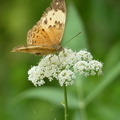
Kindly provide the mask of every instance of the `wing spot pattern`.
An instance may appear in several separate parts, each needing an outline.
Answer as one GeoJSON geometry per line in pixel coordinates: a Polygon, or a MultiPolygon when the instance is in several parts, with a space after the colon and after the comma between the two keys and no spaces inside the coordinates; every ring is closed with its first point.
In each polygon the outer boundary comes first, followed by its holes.
{"type": "Polygon", "coordinates": [[[44,22],[44,24],[47,24],[47,19],[45,19],[44,22]]]}

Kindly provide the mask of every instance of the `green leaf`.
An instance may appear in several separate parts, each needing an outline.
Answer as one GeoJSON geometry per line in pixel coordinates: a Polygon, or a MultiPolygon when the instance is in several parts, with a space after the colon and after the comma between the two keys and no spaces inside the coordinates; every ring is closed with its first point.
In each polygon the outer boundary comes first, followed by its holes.
{"type": "MultiPolygon", "coordinates": [[[[38,99],[47,101],[53,104],[58,104],[62,102],[63,101],[64,101],[63,95],[64,97],[63,89],[61,88],[46,87],[42,87],[40,88],[36,88],[30,89],[24,92],[19,95],[14,99],[14,103],[17,103],[21,101],[22,100],[34,98],[34,99],[38,99]]],[[[75,95],[74,95],[70,93],[68,93],[68,104],[69,108],[74,108],[78,107],[77,99],[76,99],[75,95]]]]}

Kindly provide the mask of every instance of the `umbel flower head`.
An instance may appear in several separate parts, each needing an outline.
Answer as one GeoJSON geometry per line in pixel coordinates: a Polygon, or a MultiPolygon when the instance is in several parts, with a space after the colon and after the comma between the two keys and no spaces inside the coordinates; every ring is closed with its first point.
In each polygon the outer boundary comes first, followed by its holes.
{"type": "Polygon", "coordinates": [[[57,55],[48,55],[42,58],[38,64],[38,66],[33,66],[28,72],[28,80],[29,80],[36,86],[40,86],[44,84],[45,84],[44,78],[48,78],[49,81],[56,80],[59,82],[60,86],[62,86],[65,84],[66,86],[71,85],[74,83],[74,79],[76,78],[76,73],[78,73],[86,77],[88,76],[97,74],[100,75],[102,74],[102,68],[103,64],[100,62],[96,60],[93,60],[93,56],[88,52],[84,50],[80,50],[79,52],[74,52],[70,49],[66,49],[65,47],[64,51],[62,51],[57,55]]]}

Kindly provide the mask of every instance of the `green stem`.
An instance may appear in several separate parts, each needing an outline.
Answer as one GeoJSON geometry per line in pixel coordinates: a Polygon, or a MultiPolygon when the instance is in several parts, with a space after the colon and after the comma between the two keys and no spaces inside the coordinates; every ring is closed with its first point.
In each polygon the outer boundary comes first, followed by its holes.
{"type": "Polygon", "coordinates": [[[65,120],[67,120],[68,116],[68,109],[67,96],[67,88],[64,84],[63,88],[64,86],[64,116],[65,120]]]}

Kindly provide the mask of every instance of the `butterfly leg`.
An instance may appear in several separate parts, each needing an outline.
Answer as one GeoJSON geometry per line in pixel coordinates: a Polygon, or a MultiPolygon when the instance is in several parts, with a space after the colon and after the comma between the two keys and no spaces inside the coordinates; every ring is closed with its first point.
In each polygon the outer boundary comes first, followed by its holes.
{"type": "Polygon", "coordinates": [[[66,57],[65,50],[64,49],[62,50],[65,57],[66,57]]]}
{"type": "Polygon", "coordinates": [[[52,64],[51,59],[53,57],[53,53],[49,58],[50,63],[52,64]]]}
{"type": "Polygon", "coordinates": [[[60,57],[58,55],[58,60],[60,64],[60,57]]]}
{"type": "MultiPolygon", "coordinates": [[[[52,64],[51,58],[55,55],[53,53],[49,58],[50,63],[52,64]]],[[[59,64],[60,62],[60,57],[58,56],[57,55],[58,59],[59,64]]]]}

